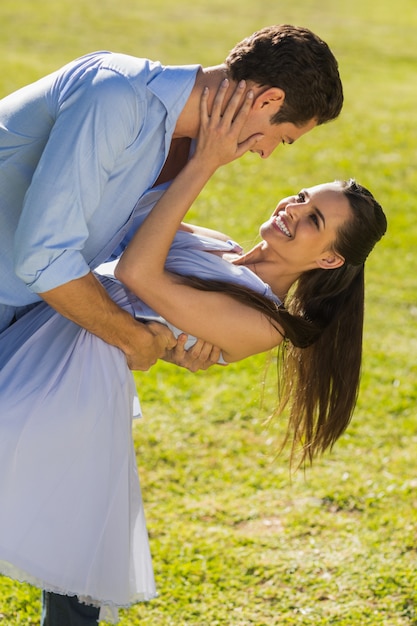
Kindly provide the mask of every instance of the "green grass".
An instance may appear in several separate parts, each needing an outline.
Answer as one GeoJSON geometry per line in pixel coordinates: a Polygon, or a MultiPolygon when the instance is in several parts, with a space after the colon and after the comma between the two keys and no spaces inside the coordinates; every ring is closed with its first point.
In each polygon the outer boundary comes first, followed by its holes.
{"type": "MultiPolygon", "coordinates": [[[[121,626],[295,625],[390,626],[417,625],[416,559],[417,495],[416,412],[417,394],[417,284],[416,113],[417,14],[414,1],[304,0],[289,2],[238,0],[133,1],[83,0],[2,0],[0,11],[0,44],[2,56],[0,96],[90,50],[106,48],[159,59],[166,63],[218,64],[236,41],[261,26],[278,21],[308,25],[328,42],[338,57],[347,100],[340,120],[315,130],[291,147],[281,148],[265,163],[251,154],[219,171],[198,200],[189,219],[222,229],[249,246],[277,199],[306,185],[353,176],[372,190],[386,209],[390,231],[368,262],[366,325],[362,388],[353,423],[332,451],[305,472],[290,477],[286,455],[275,459],[275,452],[285,427],[282,419],[266,427],[265,418],[273,405],[274,368],[268,373],[261,405],[266,357],[258,356],[239,364],[194,375],[162,363],[136,378],[146,417],[133,426],[159,594],[159,599],[122,612],[121,626]]],[[[6,626],[39,624],[39,591],[4,578],[0,580],[0,618],[6,626]]]]}

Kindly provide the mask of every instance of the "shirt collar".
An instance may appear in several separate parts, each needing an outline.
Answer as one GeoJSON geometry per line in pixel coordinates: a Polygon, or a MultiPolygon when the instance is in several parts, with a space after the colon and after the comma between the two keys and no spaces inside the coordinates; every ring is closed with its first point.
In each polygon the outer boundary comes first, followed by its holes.
{"type": "Polygon", "coordinates": [[[183,66],[162,66],[162,71],[155,75],[155,76],[148,85],[148,89],[161,101],[167,112],[167,128],[175,126],[179,116],[183,109],[193,89],[198,71],[201,67],[200,65],[185,65],[183,66]]]}

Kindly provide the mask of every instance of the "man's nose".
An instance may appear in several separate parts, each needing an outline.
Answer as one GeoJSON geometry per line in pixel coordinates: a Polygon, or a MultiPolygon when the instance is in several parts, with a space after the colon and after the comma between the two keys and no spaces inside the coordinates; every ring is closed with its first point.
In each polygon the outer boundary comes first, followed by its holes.
{"type": "Polygon", "coordinates": [[[269,158],[269,157],[279,145],[279,144],[270,145],[266,145],[264,144],[262,148],[262,152],[261,157],[262,159],[266,159],[269,158]]]}

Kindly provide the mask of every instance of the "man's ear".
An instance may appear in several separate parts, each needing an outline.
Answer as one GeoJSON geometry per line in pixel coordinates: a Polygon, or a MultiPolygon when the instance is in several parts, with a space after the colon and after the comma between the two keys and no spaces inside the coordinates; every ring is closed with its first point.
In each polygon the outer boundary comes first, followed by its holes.
{"type": "Polygon", "coordinates": [[[260,93],[256,96],[253,104],[253,108],[258,110],[262,109],[267,106],[274,106],[274,107],[278,104],[280,108],[284,102],[285,98],[285,93],[281,88],[271,87],[266,89],[260,93]]]}
{"type": "Polygon", "coordinates": [[[323,269],[335,269],[342,266],[345,262],[345,260],[342,256],[337,253],[332,251],[328,251],[323,257],[319,258],[316,262],[319,267],[323,269]]]}

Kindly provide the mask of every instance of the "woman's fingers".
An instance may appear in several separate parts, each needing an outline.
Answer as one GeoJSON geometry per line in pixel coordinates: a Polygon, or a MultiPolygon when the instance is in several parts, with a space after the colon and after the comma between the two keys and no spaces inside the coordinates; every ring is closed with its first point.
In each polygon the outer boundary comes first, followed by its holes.
{"type": "Polygon", "coordinates": [[[200,101],[200,123],[205,126],[207,125],[209,120],[208,106],[209,90],[206,86],[203,90],[202,95],[200,101]]]}
{"type": "MultiPolygon", "coordinates": [[[[223,115],[222,113],[223,122],[227,124],[232,124],[236,118],[237,115],[241,114],[241,117],[246,117],[251,107],[250,98],[247,97],[242,100],[245,92],[246,82],[242,80],[236,86],[227,104],[224,108],[223,115]]],[[[253,92],[248,92],[247,96],[253,92]]],[[[228,80],[226,85],[229,85],[228,80]]]]}
{"type": "Polygon", "coordinates": [[[253,92],[249,91],[244,98],[246,82],[243,80],[238,83],[226,104],[225,99],[229,89],[229,80],[224,78],[218,89],[214,98],[212,108],[210,119],[213,124],[221,123],[225,127],[230,126],[238,120],[244,122],[251,108],[253,99],[253,92]]]}
{"type": "Polygon", "coordinates": [[[213,103],[211,114],[211,120],[215,121],[219,120],[222,116],[223,105],[226,94],[229,88],[229,83],[228,79],[224,79],[221,83],[218,89],[214,98],[213,103]]]}
{"type": "Polygon", "coordinates": [[[236,154],[235,158],[238,158],[244,154],[248,151],[254,149],[256,145],[265,135],[258,133],[249,137],[243,141],[237,144],[236,154]]]}
{"type": "Polygon", "coordinates": [[[197,151],[205,161],[207,166],[216,167],[229,162],[241,156],[247,151],[253,148],[262,135],[253,135],[249,138],[245,137],[244,128],[253,104],[254,94],[250,89],[246,94],[246,81],[240,81],[230,94],[229,90],[230,86],[228,79],[224,79],[220,85],[212,101],[210,110],[210,95],[207,86],[203,91],[201,98],[201,123],[196,153],[197,151]]]}

